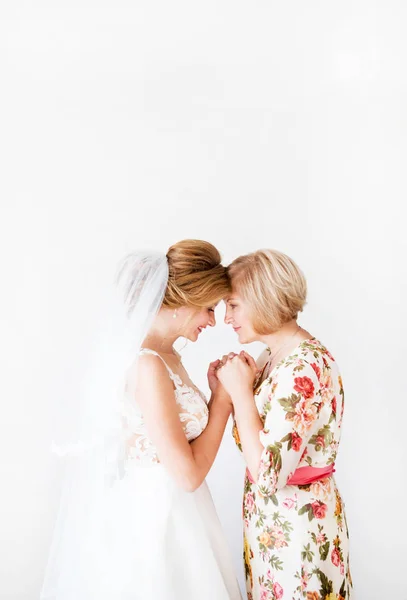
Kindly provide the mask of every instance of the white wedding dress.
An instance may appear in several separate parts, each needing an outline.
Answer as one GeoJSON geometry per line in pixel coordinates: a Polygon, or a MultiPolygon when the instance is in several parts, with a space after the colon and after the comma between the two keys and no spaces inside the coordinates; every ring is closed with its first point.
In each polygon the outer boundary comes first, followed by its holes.
{"type": "MultiPolygon", "coordinates": [[[[177,486],[159,461],[156,450],[148,436],[142,414],[133,403],[132,414],[126,415],[133,432],[128,445],[128,457],[125,476],[111,489],[111,500],[116,512],[118,506],[123,508],[123,514],[131,514],[131,522],[123,522],[113,516],[111,530],[106,533],[109,537],[109,559],[103,563],[111,566],[108,573],[97,573],[97,565],[92,581],[98,581],[98,596],[111,600],[116,597],[132,600],[242,600],[229,552],[210,492],[205,482],[193,493],[185,492],[177,486]],[[115,561],[115,557],[120,557],[120,564],[115,561]]],[[[208,423],[208,410],[204,396],[197,389],[185,384],[163,360],[173,383],[176,401],[179,408],[179,417],[188,440],[192,441],[202,433],[208,423]]],[[[140,354],[158,354],[148,349],[141,349],[140,354]]],[[[93,545],[96,535],[91,535],[93,545]]]]}

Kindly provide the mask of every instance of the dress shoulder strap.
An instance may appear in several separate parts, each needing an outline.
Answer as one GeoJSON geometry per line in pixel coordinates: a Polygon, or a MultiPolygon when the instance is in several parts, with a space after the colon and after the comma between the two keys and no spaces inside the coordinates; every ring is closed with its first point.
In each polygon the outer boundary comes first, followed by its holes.
{"type": "Polygon", "coordinates": [[[154,355],[161,359],[167,370],[170,378],[173,382],[176,387],[180,384],[179,383],[180,379],[178,375],[174,373],[165,361],[162,356],[155,351],[148,348],[140,348],[139,355],[143,355],[147,354],[154,355]]]}

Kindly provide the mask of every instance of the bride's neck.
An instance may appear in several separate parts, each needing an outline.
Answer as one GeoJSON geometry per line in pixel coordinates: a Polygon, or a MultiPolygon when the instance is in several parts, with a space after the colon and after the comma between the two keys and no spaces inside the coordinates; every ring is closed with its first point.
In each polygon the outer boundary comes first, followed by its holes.
{"type": "Polygon", "coordinates": [[[171,354],[175,354],[173,345],[180,335],[168,333],[155,331],[150,331],[146,337],[143,342],[143,346],[159,353],[171,354]]]}

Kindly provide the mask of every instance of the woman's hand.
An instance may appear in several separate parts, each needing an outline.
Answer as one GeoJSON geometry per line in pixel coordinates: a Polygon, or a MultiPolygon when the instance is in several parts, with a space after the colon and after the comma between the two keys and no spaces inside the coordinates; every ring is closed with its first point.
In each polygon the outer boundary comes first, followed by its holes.
{"type": "Polygon", "coordinates": [[[226,391],[232,397],[232,401],[241,391],[248,391],[252,392],[254,380],[257,374],[257,368],[255,363],[251,356],[244,352],[227,359],[225,363],[218,367],[217,372],[219,381],[221,382],[226,391]]]}
{"type": "Polygon", "coordinates": [[[244,351],[240,351],[240,356],[245,359],[253,374],[253,383],[258,374],[259,374],[259,370],[258,368],[255,360],[251,355],[244,351]]]}
{"type": "Polygon", "coordinates": [[[237,354],[233,352],[228,353],[230,354],[225,355],[220,359],[218,359],[210,363],[207,375],[209,387],[213,395],[214,394],[221,390],[219,389],[222,387],[218,377],[218,372],[219,368],[227,362],[228,358],[233,358],[237,354]]]}

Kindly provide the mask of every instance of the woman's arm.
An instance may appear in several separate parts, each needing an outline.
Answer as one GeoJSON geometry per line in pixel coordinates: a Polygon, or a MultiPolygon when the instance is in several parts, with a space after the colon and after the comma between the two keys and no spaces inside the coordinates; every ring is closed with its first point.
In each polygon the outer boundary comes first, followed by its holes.
{"type": "Polygon", "coordinates": [[[178,408],[175,400],[173,384],[161,359],[153,355],[144,355],[139,358],[136,397],[144,418],[149,437],[157,449],[159,459],[180,487],[191,492],[195,490],[201,485],[213,463],[231,410],[231,404],[219,393],[214,396],[211,402],[209,422],[207,428],[199,438],[190,444],[186,438],[180,421],[178,408]]]}
{"type": "Polygon", "coordinates": [[[280,367],[268,386],[268,401],[264,407],[265,417],[264,426],[259,436],[263,450],[261,456],[257,480],[260,489],[263,495],[271,496],[279,489],[283,488],[297,468],[313,432],[317,426],[321,405],[320,386],[318,378],[312,366],[304,361],[299,371],[297,364],[288,363],[280,367]]]}
{"type": "Polygon", "coordinates": [[[283,366],[269,385],[269,400],[265,407],[265,420],[263,424],[258,414],[250,384],[252,380],[248,368],[242,359],[234,359],[220,371],[220,378],[231,395],[234,406],[236,420],[243,452],[252,478],[258,483],[263,495],[273,495],[276,490],[285,486],[290,476],[297,467],[318,417],[320,402],[320,387],[318,379],[312,367],[305,363],[300,374],[291,366],[283,366]]]}
{"type": "Polygon", "coordinates": [[[263,428],[263,424],[253,400],[253,389],[247,389],[235,393],[232,397],[234,408],[235,420],[238,431],[244,457],[250,474],[254,480],[257,480],[259,467],[263,448],[260,442],[259,435],[263,428]]]}

